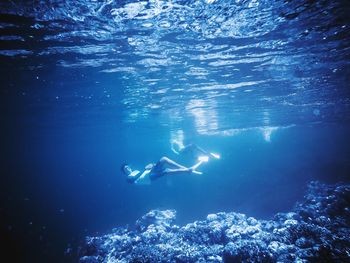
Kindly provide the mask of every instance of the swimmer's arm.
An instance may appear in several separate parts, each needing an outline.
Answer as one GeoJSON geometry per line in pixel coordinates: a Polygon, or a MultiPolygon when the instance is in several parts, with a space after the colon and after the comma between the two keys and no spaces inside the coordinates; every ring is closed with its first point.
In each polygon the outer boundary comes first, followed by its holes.
{"type": "Polygon", "coordinates": [[[149,175],[150,171],[151,170],[145,170],[135,181],[134,183],[137,184],[150,184],[150,183],[149,179],[147,180],[146,178],[150,178],[149,177],[148,173],[149,175]]]}
{"type": "Polygon", "coordinates": [[[141,177],[142,173],[140,171],[136,170],[135,171],[135,172],[139,172],[134,175],[128,175],[127,177],[127,181],[133,183],[139,178],[141,177]]]}
{"type": "Polygon", "coordinates": [[[145,166],[145,170],[151,170],[155,165],[152,163],[149,164],[145,166]]]}

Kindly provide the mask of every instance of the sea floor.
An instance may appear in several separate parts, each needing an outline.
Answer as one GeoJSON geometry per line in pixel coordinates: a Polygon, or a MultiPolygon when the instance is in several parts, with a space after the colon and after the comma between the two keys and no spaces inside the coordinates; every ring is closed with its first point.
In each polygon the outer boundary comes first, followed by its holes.
{"type": "Polygon", "coordinates": [[[350,262],[350,255],[349,251],[350,243],[350,185],[327,185],[313,180],[308,186],[308,190],[303,200],[295,205],[293,211],[286,213],[278,213],[270,220],[261,220],[242,214],[233,212],[225,213],[209,214],[205,220],[193,222],[183,226],[175,226],[176,210],[152,210],[137,221],[134,226],[115,228],[107,235],[86,238],[85,245],[80,248],[80,263],[95,262],[350,262]]]}

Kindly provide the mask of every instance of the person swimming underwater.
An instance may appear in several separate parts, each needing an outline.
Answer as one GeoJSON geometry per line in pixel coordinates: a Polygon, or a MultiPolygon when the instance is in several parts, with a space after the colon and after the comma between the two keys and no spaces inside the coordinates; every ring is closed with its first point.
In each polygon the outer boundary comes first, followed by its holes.
{"type": "Polygon", "coordinates": [[[128,164],[124,164],[121,166],[121,170],[127,177],[127,182],[134,184],[145,185],[149,185],[154,181],[164,176],[170,175],[185,174],[201,174],[203,173],[196,170],[201,164],[208,160],[205,158],[200,159],[196,164],[189,168],[181,165],[170,159],[166,157],[162,157],[157,163],[151,163],[147,165],[142,173],[138,170],[133,170],[128,164]]]}

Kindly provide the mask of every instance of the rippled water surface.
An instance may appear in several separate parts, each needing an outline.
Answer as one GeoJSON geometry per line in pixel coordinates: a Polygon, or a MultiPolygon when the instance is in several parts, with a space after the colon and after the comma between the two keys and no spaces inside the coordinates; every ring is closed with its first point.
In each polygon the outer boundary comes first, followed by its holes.
{"type": "MultiPolygon", "coordinates": [[[[123,84],[122,109],[125,123],[152,118],[153,114],[162,114],[162,124],[181,121],[187,116],[195,115],[197,128],[202,133],[231,133],[231,129],[264,126],[284,126],[321,121],[343,121],[348,118],[349,92],[346,83],[349,79],[349,26],[347,15],[350,11],[347,1],[208,1],[143,1],[137,2],[121,1],[35,1],[28,3],[2,3],[1,30],[1,53],[7,60],[27,60],[26,66],[34,71],[43,68],[47,59],[54,60],[55,66],[71,69],[93,68],[95,72],[116,76],[123,84]],[[205,120],[200,120],[202,116],[206,116],[205,120]]],[[[63,104],[70,100],[88,100],[93,104],[113,108],[116,102],[112,97],[118,87],[107,87],[101,95],[98,89],[83,97],[78,91],[64,94],[63,104]]]]}
{"type": "Polygon", "coordinates": [[[212,211],[236,209],[266,217],[291,205],[302,193],[300,186],[310,179],[325,178],[329,181],[348,180],[350,154],[348,137],[350,116],[350,1],[263,0],[131,1],[95,0],[39,1],[1,1],[0,6],[0,81],[1,137],[4,181],[1,197],[2,203],[0,212],[5,214],[2,224],[10,251],[17,247],[52,260],[52,255],[58,253],[60,258],[76,255],[77,245],[83,236],[133,221],[153,207],[175,208],[183,212],[185,221],[212,211]],[[168,182],[149,189],[136,190],[126,186],[124,181],[115,175],[120,163],[131,158],[139,167],[169,153],[169,142],[181,139],[194,141],[222,153],[221,163],[212,164],[202,182],[168,182]],[[228,175],[222,183],[212,178],[211,174],[228,175]],[[33,240],[36,248],[32,249],[28,240],[33,240]]]}

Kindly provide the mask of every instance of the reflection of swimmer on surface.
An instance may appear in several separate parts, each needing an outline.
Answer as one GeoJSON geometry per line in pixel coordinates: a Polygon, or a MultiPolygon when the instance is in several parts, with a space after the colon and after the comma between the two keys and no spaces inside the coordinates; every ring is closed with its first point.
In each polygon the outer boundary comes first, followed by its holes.
{"type": "Polygon", "coordinates": [[[185,146],[183,143],[175,140],[171,142],[171,150],[178,155],[185,153],[189,153],[193,156],[197,158],[199,159],[197,160],[209,160],[209,158],[220,159],[220,155],[215,153],[208,152],[203,149],[195,144],[192,143],[185,146]]]}
{"type": "Polygon", "coordinates": [[[127,164],[123,164],[121,167],[122,172],[127,176],[127,182],[135,184],[145,184],[143,185],[151,184],[155,180],[166,175],[187,174],[203,174],[196,170],[201,164],[207,161],[206,159],[199,160],[196,164],[189,168],[181,165],[170,159],[166,157],[162,157],[156,164],[152,163],[147,165],[142,173],[138,170],[134,170],[127,164]]]}

